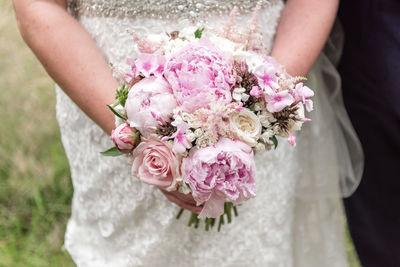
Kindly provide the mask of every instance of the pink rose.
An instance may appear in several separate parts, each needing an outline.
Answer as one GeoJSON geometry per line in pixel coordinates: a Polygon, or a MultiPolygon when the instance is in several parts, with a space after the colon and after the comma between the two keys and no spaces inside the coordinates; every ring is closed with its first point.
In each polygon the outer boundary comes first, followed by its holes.
{"type": "Polygon", "coordinates": [[[118,150],[123,151],[129,151],[133,149],[138,143],[140,139],[140,135],[138,131],[135,129],[130,127],[128,123],[125,123],[120,125],[113,131],[110,137],[113,142],[118,149],[118,150]]]}
{"type": "Polygon", "coordinates": [[[143,136],[147,137],[149,134],[154,133],[155,128],[159,125],[159,119],[157,119],[151,114],[156,114],[165,121],[169,121],[169,116],[172,114],[173,110],[177,105],[168,82],[163,78],[157,78],[151,75],[151,77],[142,79],[142,80],[134,85],[129,92],[125,107],[126,107],[127,115],[130,126],[137,128],[143,136]]]}
{"type": "Polygon", "coordinates": [[[189,152],[189,156],[183,159],[182,166],[182,171],[184,175],[184,180],[191,188],[192,194],[198,205],[204,204],[204,208],[200,214],[200,218],[215,218],[224,213],[224,202],[231,202],[234,204],[239,204],[248,199],[256,196],[256,186],[255,181],[256,171],[253,152],[252,148],[244,143],[226,138],[221,138],[216,145],[203,148],[194,148],[189,152]]]}
{"type": "Polygon", "coordinates": [[[180,167],[181,158],[173,153],[170,147],[165,143],[156,138],[152,138],[150,139],[144,139],[133,152],[132,175],[144,182],[169,191],[176,190],[176,179],[181,176],[180,167]]]}
{"type": "Polygon", "coordinates": [[[215,94],[216,98],[224,103],[230,103],[232,99],[231,96],[231,88],[236,81],[235,77],[233,74],[232,58],[228,57],[216,46],[206,39],[202,39],[188,45],[173,56],[167,64],[164,74],[165,77],[171,85],[178,104],[183,106],[185,112],[193,112],[197,109],[207,107],[211,100],[211,96],[215,94]]]}

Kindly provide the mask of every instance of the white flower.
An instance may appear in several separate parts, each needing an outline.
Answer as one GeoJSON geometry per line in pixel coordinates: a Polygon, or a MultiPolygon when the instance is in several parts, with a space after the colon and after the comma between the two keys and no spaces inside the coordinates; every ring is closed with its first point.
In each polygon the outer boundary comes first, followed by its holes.
{"type": "Polygon", "coordinates": [[[241,101],[245,102],[249,99],[249,95],[247,94],[245,94],[245,88],[240,87],[233,89],[232,97],[235,101],[239,102],[241,101]]]}
{"type": "Polygon", "coordinates": [[[243,51],[239,50],[240,51],[236,51],[233,53],[234,57],[235,60],[240,61],[244,60],[248,66],[250,72],[254,72],[257,66],[265,64],[264,63],[263,58],[259,55],[255,53],[247,51],[243,51]]]}
{"type": "Polygon", "coordinates": [[[196,135],[190,130],[188,130],[185,135],[189,140],[191,142],[192,142],[196,139],[196,135]]]}
{"type": "Polygon", "coordinates": [[[259,119],[262,126],[266,128],[270,126],[271,123],[276,121],[276,120],[272,113],[269,112],[265,110],[266,111],[262,111],[258,116],[259,119]]]}
{"type": "Polygon", "coordinates": [[[207,36],[210,41],[214,44],[220,49],[225,52],[228,52],[229,54],[233,54],[237,48],[237,44],[225,38],[222,38],[216,35],[212,34],[212,35],[207,36]]]}
{"type": "Polygon", "coordinates": [[[264,104],[260,102],[256,102],[254,105],[255,112],[256,111],[260,111],[264,109],[265,109],[265,104],[264,104]]]}
{"type": "Polygon", "coordinates": [[[276,134],[272,131],[274,130],[269,129],[265,131],[261,134],[261,140],[266,144],[273,144],[273,142],[269,139],[275,135],[276,134]]]}
{"type": "MultiPolygon", "coordinates": [[[[289,122],[288,126],[288,130],[293,133],[297,131],[300,131],[304,122],[301,120],[294,120],[290,119],[289,122]]],[[[303,119],[305,118],[304,105],[301,103],[300,103],[296,105],[298,108],[295,115],[295,118],[299,119],[303,119]]]]}
{"type": "Polygon", "coordinates": [[[188,40],[184,40],[180,38],[177,38],[173,40],[169,40],[168,43],[167,41],[163,47],[165,54],[166,57],[168,58],[172,56],[172,55],[176,53],[190,43],[190,41],[188,40]]]}
{"type": "Polygon", "coordinates": [[[189,27],[185,27],[180,30],[179,33],[179,38],[185,39],[191,41],[193,41],[195,38],[195,34],[196,30],[200,27],[190,26],[189,27]]]}
{"type": "Polygon", "coordinates": [[[203,130],[199,128],[200,129],[196,129],[194,133],[197,138],[203,135],[204,133],[204,131],[203,130]]]}
{"type": "MultiPolygon", "coordinates": [[[[121,114],[125,116],[126,116],[126,111],[124,107],[122,105],[118,104],[114,109],[115,110],[121,114]]],[[[126,121],[122,119],[117,116],[115,116],[115,125],[116,127],[120,126],[120,125],[125,123],[126,121]]]]}
{"type": "Polygon", "coordinates": [[[233,113],[230,118],[230,124],[235,136],[242,141],[253,147],[256,146],[258,140],[260,136],[262,127],[260,122],[257,116],[250,110],[244,107],[239,113],[233,113]]]}
{"type": "Polygon", "coordinates": [[[187,194],[191,193],[191,189],[190,188],[186,183],[182,181],[183,182],[178,182],[178,191],[183,194],[187,194]]]}
{"type": "Polygon", "coordinates": [[[260,152],[266,150],[266,148],[265,144],[261,143],[257,143],[257,144],[254,149],[255,149],[256,152],[260,152]]]}

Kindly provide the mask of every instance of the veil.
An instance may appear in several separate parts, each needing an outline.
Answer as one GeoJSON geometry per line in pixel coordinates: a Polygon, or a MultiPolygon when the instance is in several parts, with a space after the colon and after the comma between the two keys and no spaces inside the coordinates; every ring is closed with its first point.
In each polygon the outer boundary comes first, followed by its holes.
{"type": "Polygon", "coordinates": [[[298,136],[298,146],[295,151],[299,160],[296,196],[302,198],[320,198],[340,196],[348,198],[356,189],[360,182],[364,165],[364,159],[361,144],[351,123],[344,106],[341,89],[341,80],[336,68],[340,59],[344,38],[344,34],[339,21],[336,21],[326,46],[316,62],[308,77],[307,84],[315,90],[314,103],[314,111],[309,114],[312,122],[304,125],[298,136]]]}

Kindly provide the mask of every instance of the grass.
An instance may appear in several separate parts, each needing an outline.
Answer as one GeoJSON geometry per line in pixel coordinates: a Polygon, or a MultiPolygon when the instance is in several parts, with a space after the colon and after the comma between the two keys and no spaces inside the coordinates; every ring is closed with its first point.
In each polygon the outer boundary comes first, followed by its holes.
{"type": "MultiPolygon", "coordinates": [[[[72,188],[68,163],[61,143],[59,131],[55,117],[55,97],[54,84],[48,76],[19,36],[10,1],[0,1],[0,140],[0,266],[75,266],[68,254],[61,249],[67,220],[70,215],[70,206],[72,195],[72,188]]],[[[352,267],[359,267],[354,249],[347,235],[347,246],[349,258],[352,267]]]]}
{"type": "Polygon", "coordinates": [[[68,163],[61,143],[59,131],[55,117],[55,92],[53,83],[19,36],[10,1],[0,1],[0,104],[0,246],[0,266],[75,266],[67,253],[61,250],[66,222],[70,214],[70,206],[72,194],[72,188],[68,163]]]}

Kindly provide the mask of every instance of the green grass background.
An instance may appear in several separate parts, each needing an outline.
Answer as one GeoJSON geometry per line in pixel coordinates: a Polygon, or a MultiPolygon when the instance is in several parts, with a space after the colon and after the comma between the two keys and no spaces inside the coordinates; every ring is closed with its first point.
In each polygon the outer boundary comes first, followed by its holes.
{"type": "MultiPolygon", "coordinates": [[[[68,163],[61,143],[59,131],[55,116],[55,97],[54,84],[22,40],[18,32],[10,0],[0,0],[0,7],[0,266],[75,266],[68,254],[62,250],[63,238],[67,220],[70,214],[70,207],[72,195],[72,187],[68,163]]],[[[358,266],[356,254],[347,233],[347,247],[350,263],[352,267],[358,266]]]]}

